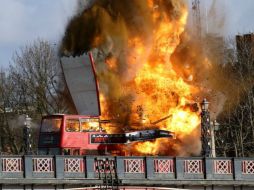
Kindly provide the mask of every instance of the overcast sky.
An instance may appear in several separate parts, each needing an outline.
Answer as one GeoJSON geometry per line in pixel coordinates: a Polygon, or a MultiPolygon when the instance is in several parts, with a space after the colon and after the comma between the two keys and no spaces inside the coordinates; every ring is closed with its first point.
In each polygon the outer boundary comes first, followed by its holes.
{"type": "MultiPolygon", "coordinates": [[[[76,0],[0,0],[0,67],[6,67],[8,66],[14,51],[27,44],[31,43],[38,38],[49,40],[53,44],[58,42],[63,35],[66,24],[73,14],[76,7],[76,0]]],[[[216,1],[224,3],[218,8],[220,13],[216,13],[217,20],[224,22],[224,27],[222,33],[228,35],[228,34],[233,35],[239,33],[244,33],[254,31],[254,0],[218,0],[216,1]]],[[[207,11],[210,22],[208,26],[209,31],[217,30],[212,21],[215,17],[209,9],[211,5],[212,0],[201,0],[202,4],[207,4],[207,11]]]]}
{"type": "Polygon", "coordinates": [[[76,5],[75,0],[0,0],[0,67],[6,67],[9,63],[11,59],[13,52],[23,46],[30,43],[39,38],[49,40],[53,44],[59,41],[63,34],[65,26],[68,21],[71,17],[74,12],[76,5]]]}

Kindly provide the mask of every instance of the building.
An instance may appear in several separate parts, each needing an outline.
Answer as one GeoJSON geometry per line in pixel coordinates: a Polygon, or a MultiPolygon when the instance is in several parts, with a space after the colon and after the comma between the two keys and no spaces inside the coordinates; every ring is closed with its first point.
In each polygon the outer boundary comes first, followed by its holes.
{"type": "Polygon", "coordinates": [[[254,33],[248,33],[250,34],[238,35],[236,37],[236,45],[238,57],[238,61],[241,60],[247,61],[248,60],[253,60],[254,52],[254,33]]]}

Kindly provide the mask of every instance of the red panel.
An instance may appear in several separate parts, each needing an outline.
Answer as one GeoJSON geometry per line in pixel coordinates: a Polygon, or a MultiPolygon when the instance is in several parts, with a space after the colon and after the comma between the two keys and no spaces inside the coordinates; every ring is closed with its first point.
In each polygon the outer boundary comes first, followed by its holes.
{"type": "Polygon", "coordinates": [[[99,94],[99,85],[97,79],[96,73],[95,70],[95,66],[93,57],[91,52],[89,52],[89,56],[91,63],[93,71],[96,84],[97,98],[98,101],[99,115],[101,115],[100,101],[99,94]]]}

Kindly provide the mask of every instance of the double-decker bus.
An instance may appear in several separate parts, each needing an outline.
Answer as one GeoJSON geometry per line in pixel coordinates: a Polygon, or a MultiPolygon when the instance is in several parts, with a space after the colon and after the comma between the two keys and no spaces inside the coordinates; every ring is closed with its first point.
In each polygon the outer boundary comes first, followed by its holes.
{"type": "Polygon", "coordinates": [[[106,133],[100,128],[99,118],[91,116],[71,115],[57,114],[43,117],[42,119],[39,138],[39,142],[38,146],[39,154],[65,154],[69,155],[92,154],[106,154],[107,147],[105,147],[109,145],[102,145],[98,142],[97,142],[100,135],[104,135],[106,133]]]}
{"type": "Polygon", "coordinates": [[[43,117],[42,119],[39,137],[38,150],[39,154],[43,155],[47,154],[51,154],[55,155],[57,154],[68,155],[104,155],[108,154],[113,155],[125,155],[125,152],[121,151],[121,149],[117,148],[120,144],[124,144],[129,143],[136,141],[142,141],[153,140],[157,138],[174,138],[174,133],[168,131],[155,129],[151,130],[146,130],[115,134],[108,134],[102,129],[100,125],[100,121],[99,117],[90,116],[57,114],[43,117]]]}

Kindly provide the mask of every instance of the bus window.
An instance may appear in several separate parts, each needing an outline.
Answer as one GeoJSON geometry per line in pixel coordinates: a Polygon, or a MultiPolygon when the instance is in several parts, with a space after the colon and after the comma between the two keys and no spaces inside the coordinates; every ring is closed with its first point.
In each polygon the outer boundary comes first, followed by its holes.
{"type": "Polygon", "coordinates": [[[70,155],[70,149],[63,149],[62,152],[63,155],[70,155]]]}
{"type": "Polygon", "coordinates": [[[83,132],[88,131],[90,131],[90,126],[88,122],[86,121],[88,120],[81,120],[81,129],[83,132]]]}
{"type": "Polygon", "coordinates": [[[48,119],[43,119],[42,123],[41,132],[59,132],[60,130],[62,119],[56,118],[46,118],[48,119]]]}
{"type": "Polygon", "coordinates": [[[67,119],[66,122],[66,131],[69,132],[79,132],[80,130],[80,124],[78,119],[67,119]]]}
{"type": "Polygon", "coordinates": [[[100,131],[99,122],[99,120],[97,119],[81,119],[81,129],[83,132],[90,131],[100,131]]]}
{"type": "Polygon", "coordinates": [[[72,152],[71,156],[72,155],[80,155],[80,150],[78,149],[73,149],[72,152]]]}

